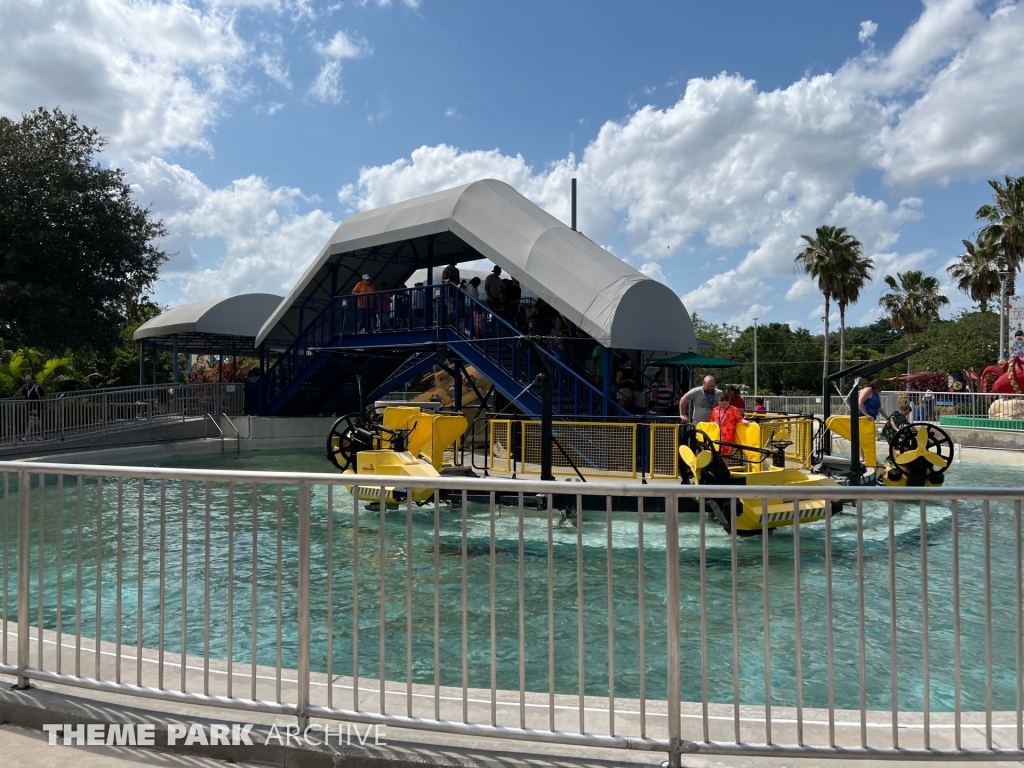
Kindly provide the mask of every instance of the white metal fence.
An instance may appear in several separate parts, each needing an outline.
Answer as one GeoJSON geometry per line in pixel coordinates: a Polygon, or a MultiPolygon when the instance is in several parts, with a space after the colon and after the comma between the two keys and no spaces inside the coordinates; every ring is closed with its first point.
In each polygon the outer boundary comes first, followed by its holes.
{"type": "MultiPolygon", "coordinates": [[[[768,412],[796,413],[821,416],[824,412],[823,396],[776,396],[768,395],[763,397],[768,412]]],[[[834,395],[831,399],[831,411],[832,415],[849,413],[845,398],[834,395]]],[[[748,397],[747,410],[752,410],[754,404],[752,397],[748,397]]]]}
{"type": "Polygon", "coordinates": [[[696,494],[700,504],[769,503],[779,489],[599,483],[572,486],[568,504],[587,509],[580,525],[528,503],[535,495],[568,490],[563,482],[404,478],[406,486],[447,488],[452,502],[374,510],[356,503],[341,482],[378,486],[381,477],[109,467],[2,462],[2,674],[16,675],[19,687],[36,680],[132,696],[294,716],[304,725],[314,718],[505,739],[661,751],[677,766],[683,753],[933,759],[1024,758],[1021,508],[1024,489],[791,488],[789,499],[854,499],[852,514],[782,530],[754,539],[739,538],[698,515],[658,512],[696,494]]]}
{"type": "Polygon", "coordinates": [[[914,407],[912,421],[925,421],[937,423],[943,426],[1006,430],[1024,430],[1024,395],[1012,394],[966,393],[887,392],[885,396],[892,397],[896,404],[909,403],[914,407]]]}
{"type": "Polygon", "coordinates": [[[201,383],[181,385],[162,385],[101,389],[78,393],[54,393],[41,400],[9,399],[0,400],[0,445],[28,441],[50,441],[150,424],[156,422],[212,415],[241,415],[244,407],[244,384],[201,383]]]}

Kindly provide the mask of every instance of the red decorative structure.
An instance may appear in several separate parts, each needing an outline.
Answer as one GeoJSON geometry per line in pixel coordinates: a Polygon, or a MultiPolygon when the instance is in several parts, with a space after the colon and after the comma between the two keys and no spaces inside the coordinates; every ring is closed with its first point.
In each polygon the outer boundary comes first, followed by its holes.
{"type": "Polygon", "coordinates": [[[1024,362],[1018,357],[1014,357],[1011,363],[1003,362],[997,366],[989,366],[983,372],[980,379],[980,392],[990,393],[1024,394],[1024,362]]]}

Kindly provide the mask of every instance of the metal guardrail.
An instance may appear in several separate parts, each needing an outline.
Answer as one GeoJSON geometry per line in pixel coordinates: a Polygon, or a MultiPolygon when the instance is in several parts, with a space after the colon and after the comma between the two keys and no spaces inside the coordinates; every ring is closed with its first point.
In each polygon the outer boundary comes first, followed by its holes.
{"type": "Polygon", "coordinates": [[[201,383],[178,385],[162,385],[101,389],[78,393],[55,393],[41,400],[9,399],[0,400],[0,445],[31,441],[58,441],[84,435],[102,433],[161,422],[203,417],[209,413],[240,415],[244,412],[244,384],[201,383]]]}
{"type": "MultiPolygon", "coordinates": [[[[764,395],[765,408],[770,412],[787,413],[796,413],[821,416],[824,412],[823,396],[786,396],[764,395]]],[[[849,409],[845,398],[833,394],[831,398],[831,415],[837,415],[847,414],[849,409]]],[[[748,410],[753,408],[753,397],[749,394],[746,398],[748,410]]]]}
{"type": "Polygon", "coordinates": [[[673,511],[682,495],[720,503],[778,498],[779,488],[590,483],[586,498],[600,501],[579,526],[564,526],[556,512],[528,509],[524,498],[565,489],[566,483],[458,478],[402,478],[407,487],[440,487],[457,492],[455,504],[373,511],[356,503],[341,483],[379,485],[381,477],[114,467],[0,462],[3,548],[1,674],[16,675],[20,688],[36,680],[138,697],[297,717],[301,728],[312,718],[493,738],[665,752],[676,767],[685,753],[939,760],[1024,758],[1024,674],[1021,489],[791,488],[786,498],[853,499],[857,523],[834,545],[832,518],[751,540],[713,528],[704,516],[643,513],[656,504],[673,511]],[[935,564],[928,538],[940,535],[953,552],[949,572],[935,564]],[[937,533],[927,522],[939,507],[949,513],[937,533]],[[919,518],[919,529],[897,531],[896,521],[919,518]],[[612,512],[627,498],[640,512],[612,512]],[[595,612],[612,620],[585,621],[595,612]],[[969,586],[980,598],[960,597],[969,586]]]}
{"type": "Polygon", "coordinates": [[[909,402],[914,408],[912,420],[933,422],[948,427],[1024,431],[1024,395],[1012,394],[925,392],[885,392],[896,403],[909,402]]]}

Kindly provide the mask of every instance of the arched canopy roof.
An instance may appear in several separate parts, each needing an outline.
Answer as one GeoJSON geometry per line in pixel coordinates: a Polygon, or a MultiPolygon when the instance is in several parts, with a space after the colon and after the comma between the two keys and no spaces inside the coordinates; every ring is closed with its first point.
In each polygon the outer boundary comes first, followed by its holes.
{"type": "Polygon", "coordinates": [[[684,353],[698,348],[690,317],[678,296],[667,286],[649,278],[538,207],[504,182],[487,179],[354,215],[341,224],[297,284],[260,330],[257,341],[288,339],[299,330],[300,314],[332,296],[350,292],[362,273],[367,272],[378,286],[385,280],[392,287],[406,281],[416,268],[445,265],[451,257],[460,262],[486,258],[512,275],[601,344],[612,348],[684,353]]]}
{"type": "Polygon", "coordinates": [[[183,352],[215,352],[237,350],[237,354],[252,354],[255,350],[255,337],[267,319],[283,300],[281,296],[262,293],[254,293],[191,303],[173,308],[144,323],[134,333],[134,340],[170,347],[174,345],[176,336],[178,349],[183,352]]]}

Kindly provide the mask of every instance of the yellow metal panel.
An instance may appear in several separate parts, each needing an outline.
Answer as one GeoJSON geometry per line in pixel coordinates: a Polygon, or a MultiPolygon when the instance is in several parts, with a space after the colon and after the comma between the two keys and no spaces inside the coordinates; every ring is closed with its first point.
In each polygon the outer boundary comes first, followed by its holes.
{"type": "MultiPolygon", "coordinates": [[[[877,467],[876,441],[877,437],[875,420],[866,417],[860,416],[859,437],[861,449],[864,454],[864,463],[866,467],[877,467]]],[[[825,424],[833,433],[847,440],[852,438],[851,418],[849,415],[831,416],[825,424]]]]}
{"type": "Polygon", "coordinates": [[[677,449],[679,442],[678,434],[679,430],[679,424],[652,424],[650,428],[650,475],[652,479],[675,479],[679,477],[678,453],[677,449]]]}
{"type": "Polygon", "coordinates": [[[490,425],[489,465],[494,471],[510,472],[512,463],[512,448],[511,444],[512,430],[512,422],[508,420],[491,420],[490,425]]]}
{"type": "MultiPolygon", "coordinates": [[[[592,422],[556,421],[552,423],[553,434],[562,449],[552,448],[552,470],[554,474],[575,475],[575,471],[563,453],[563,449],[584,476],[601,477],[636,477],[636,424],[592,422]]],[[[522,426],[522,473],[527,474],[540,474],[541,426],[539,421],[523,421],[522,426]]]]}

